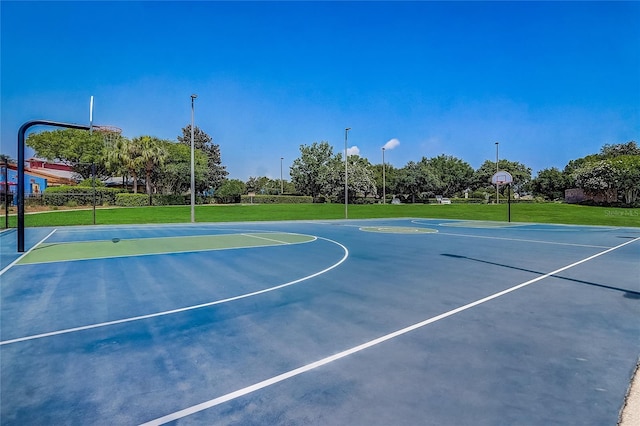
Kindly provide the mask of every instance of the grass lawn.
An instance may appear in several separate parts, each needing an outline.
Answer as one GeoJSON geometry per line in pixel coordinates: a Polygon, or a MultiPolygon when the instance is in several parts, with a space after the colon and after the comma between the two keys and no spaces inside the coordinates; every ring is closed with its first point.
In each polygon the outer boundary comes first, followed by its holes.
{"type": "MultiPolygon", "coordinates": [[[[195,210],[196,222],[213,222],[345,219],[345,209],[343,204],[255,204],[251,205],[198,205],[195,210]]],[[[640,209],[630,209],[595,207],[554,203],[528,204],[511,204],[511,221],[519,222],[598,225],[613,226],[640,227],[640,209]]],[[[403,205],[348,205],[348,219],[409,217],[422,218],[438,218],[472,220],[507,221],[507,205],[462,204],[440,205],[407,204],[403,205]]],[[[188,223],[190,220],[190,206],[171,206],[166,207],[116,208],[97,208],[96,213],[96,224],[188,223]]],[[[25,215],[25,227],[49,226],[88,225],[93,224],[93,211],[85,209],[43,212],[25,215]]],[[[10,216],[10,227],[16,227],[16,216],[10,216]]]]}

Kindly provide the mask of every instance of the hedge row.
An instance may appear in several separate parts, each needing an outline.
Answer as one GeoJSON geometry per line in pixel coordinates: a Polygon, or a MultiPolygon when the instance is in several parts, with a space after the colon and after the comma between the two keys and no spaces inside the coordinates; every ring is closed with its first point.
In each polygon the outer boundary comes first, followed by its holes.
{"type": "Polygon", "coordinates": [[[116,195],[115,205],[123,207],[134,207],[149,206],[149,196],[146,194],[121,193],[116,195]]]}
{"type": "Polygon", "coordinates": [[[50,187],[45,190],[42,196],[42,203],[46,205],[58,206],[69,205],[93,205],[94,201],[94,193],[96,205],[116,205],[116,195],[125,192],[123,189],[99,187],[93,188],[89,187],[67,186],[61,186],[57,187],[50,187]]]}
{"type": "Polygon", "coordinates": [[[252,196],[246,195],[242,195],[240,202],[246,204],[251,204],[249,203],[258,204],[300,204],[313,203],[313,197],[309,196],[280,195],[263,195],[258,195],[252,196]]]}

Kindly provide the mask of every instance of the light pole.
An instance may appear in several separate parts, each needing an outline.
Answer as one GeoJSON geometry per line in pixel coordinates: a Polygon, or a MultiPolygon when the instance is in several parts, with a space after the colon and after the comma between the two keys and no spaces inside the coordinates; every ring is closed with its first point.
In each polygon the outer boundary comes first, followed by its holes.
{"type": "Polygon", "coordinates": [[[195,223],[195,168],[194,161],[195,163],[194,154],[194,101],[198,96],[195,94],[191,94],[191,141],[190,156],[191,168],[190,172],[191,174],[190,178],[191,206],[191,223],[195,223]]]}
{"type": "MultiPolygon", "coordinates": [[[[496,148],[496,173],[500,172],[499,171],[499,159],[498,154],[499,146],[499,142],[495,142],[496,148]]],[[[499,204],[499,185],[496,181],[496,204],[499,204]]]]}
{"type": "Polygon", "coordinates": [[[385,168],[385,149],[386,148],[382,147],[382,164],[383,184],[383,204],[386,204],[386,187],[385,168]]]}
{"type": "Polygon", "coordinates": [[[347,155],[347,149],[348,131],[352,129],[350,128],[345,128],[345,198],[345,219],[349,218],[348,217],[348,176],[347,155]]]}
{"type": "Polygon", "coordinates": [[[280,178],[281,182],[280,195],[283,195],[283,157],[280,157],[280,178]]]}

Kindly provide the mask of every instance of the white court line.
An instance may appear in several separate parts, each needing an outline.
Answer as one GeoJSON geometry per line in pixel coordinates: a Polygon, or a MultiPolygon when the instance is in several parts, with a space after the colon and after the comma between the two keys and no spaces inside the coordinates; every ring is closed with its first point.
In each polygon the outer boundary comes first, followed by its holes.
{"type": "Polygon", "coordinates": [[[54,336],[103,327],[169,315],[221,304],[254,296],[270,292],[290,286],[311,279],[327,272],[342,264],[349,257],[349,251],[344,245],[332,240],[320,237],[315,237],[338,245],[345,251],[343,257],[336,263],[320,271],[302,278],[276,286],[261,290],[211,302],[155,313],[100,323],[66,329],[2,341],[0,341],[0,346],[42,338],[54,336]]]}
{"type": "MultiPolygon", "coordinates": [[[[298,244],[300,243],[294,243],[263,237],[257,235],[241,233],[240,235],[241,235],[254,238],[272,242],[278,243],[283,245],[298,244]]],[[[305,241],[305,243],[314,241],[318,238],[314,236],[314,239],[310,241],[305,241]]],[[[303,235],[301,234],[289,234],[292,235],[303,235]]],[[[284,233],[282,234],[286,234],[288,233],[284,233]]]]}
{"type": "Polygon", "coordinates": [[[58,230],[56,229],[52,230],[49,234],[36,244],[30,249],[24,253],[11,263],[0,271],[0,276],[1,276],[12,267],[16,264],[23,258],[40,245],[58,230]]]}
{"type": "Polygon", "coordinates": [[[475,238],[497,240],[534,243],[555,245],[570,246],[578,247],[597,248],[609,248],[609,246],[594,245],[590,245],[571,243],[554,242],[550,241],[536,240],[524,239],[512,238],[500,237],[484,236],[468,234],[463,234],[442,232],[438,232],[438,234],[442,235],[463,237],[470,238],[475,238]]]}
{"type": "Polygon", "coordinates": [[[478,300],[426,320],[412,325],[336,354],[268,379],[238,390],[167,415],[142,424],[141,426],[153,426],[160,425],[186,417],[264,388],[317,368],[408,333],[425,326],[492,300],[574,267],[632,243],[640,241],[639,237],[576,262],[541,276],[478,300]]]}

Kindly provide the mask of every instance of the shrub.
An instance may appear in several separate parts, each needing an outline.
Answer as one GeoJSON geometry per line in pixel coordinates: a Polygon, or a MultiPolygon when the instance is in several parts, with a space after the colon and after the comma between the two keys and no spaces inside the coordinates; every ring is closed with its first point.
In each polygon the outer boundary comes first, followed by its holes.
{"type": "MultiPolygon", "coordinates": [[[[44,205],[44,197],[43,193],[39,193],[37,194],[25,194],[25,206],[40,206],[44,205]]],[[[10,205],[14,194],[10,194],[11,198],[10,199],[10,205]]]]}
{"type": "Polygon", "coordinates": [[[149,199],[148,195],[144,194],[118,193],[116,197],[115,205],[125,207],[140,207],[149,205],[149,199]]]}
{"type": "Polygon", "coordinates": [[[179,194],[161,194],[157,195],[152,195],[152,205],[156,206],[177,205],[183,205],[190,204],[190,196],[187,196],[179,194]]]}
{"type": "Polygon", "coordinates": [[[240,198],[240,202],[246,204],[250,203],[259,204],[297,204],[310,203],[314,202],[313,197],[309,196],[281,195],[256,195],[251,197],[248,195],[242,195],[240,198]]]}
{"type": "MultiPolygon", "coordinates": [[[[50,187],[45,190],[43,194],[43,205],[61,206],[66,205],[72,201],[79,205],[92,205],[94,201],[94,188],[90,187],[70,186],[61,186],[57,187],[50,187]]],[[[116,201],[116,194],[124,192],[126,190],[115,188],[95,187],[95,201],[97,205],[114,205],[116,201]]]]}

